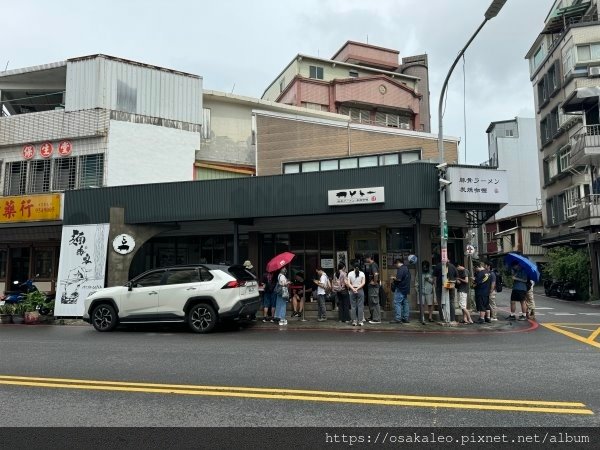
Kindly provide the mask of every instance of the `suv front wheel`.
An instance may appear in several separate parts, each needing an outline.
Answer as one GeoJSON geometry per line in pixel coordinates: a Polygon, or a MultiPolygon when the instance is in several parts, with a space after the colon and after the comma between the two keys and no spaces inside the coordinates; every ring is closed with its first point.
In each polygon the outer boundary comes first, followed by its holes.
{"type": "Polygon", "coordinates": [[[92,324],[97,331],[104,332],[110,331],[114,329],[117,324],[118,318],[115,309],[111,305],[107,304],[100,304],[93,309],[91,316],[91,320],[92,324]]]}
{"type": "Polygon", "coordinates": [[[192,331],[199,333],[207,333],[213,330],[217,322],[217,316],[213,307],[203,303],[192,306],[188,313],[188,324],[192,331]]]}

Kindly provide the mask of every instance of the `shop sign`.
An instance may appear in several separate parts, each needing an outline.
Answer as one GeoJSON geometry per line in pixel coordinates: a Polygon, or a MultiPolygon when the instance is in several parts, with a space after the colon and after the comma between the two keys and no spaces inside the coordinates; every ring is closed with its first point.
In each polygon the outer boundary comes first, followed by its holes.
{"type": "Polygon", "coordinates": [[[40,150],[40,156],[43,158],[49,158],[52,154],[54,150],[53,144],[50,142],[46,142],[41,145],[40,150]]]}
{"type": "Polygon", "coordinates": [[[475,203],[504,204],[508,204],[508,179],[507,172],[502,170],[493,170],[482,168],[449,167],[447,170],[447,179],[452,182],[447,188],[447,201],[450,203],[475,203]]]}
{"type": "Polygon", "coordinates": [[[106,267],[109,224],[86,225],[63,226],[55,305],[55,315],[63,317],[81,317],[84,312],[84,301],[92,291],[104,288],[105,271],[106,267]]]}
{"type": "Polygon", "coordinates": [[[328,206],[345,206],[365,204],[372,204],[383,203],[385,202],[384,191],[384,187],[370,187],[366,188],[354,188],[334,190],[328,190],[328,206]]]}
{"type": "Polygon", "coordinates": [[[124,255],[131,253],[135,247],[135,241],[133,237],[127,234],[120,234],[114,238],[112,245],[115,252],[119,254],[124,255]]]}
{"type": "Polygon", "coordinates": [[[4,197],[0,197],[0,223],[8,223],[29,222],[42,221],[61,220],[61,194],[43,194],[39,195],[20,196],[4,197]]]}
{"type": "Polygon", "coordinates": [[[64,140],[59,143],[58,148],[58,152],[60,156],[69,156],[72,152],[72,145],[71,141],[67,140],[64,140]]]}
{"type": "Polygon", "coordinates": [[[31,144],[28,144],[23,146],[22,151],[22,155],[25,160],[29,160],[33,158],[35,155],[35,146],[31,144]]]}

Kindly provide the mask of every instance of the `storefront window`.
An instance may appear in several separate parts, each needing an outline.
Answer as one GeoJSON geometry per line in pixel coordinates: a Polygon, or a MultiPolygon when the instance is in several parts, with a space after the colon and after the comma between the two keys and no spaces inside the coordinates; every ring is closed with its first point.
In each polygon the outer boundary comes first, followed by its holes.
{"type": "Polygon", "coordinates": [[[294,252],[297,251],[303,251],[304,249],[304,234],[302,233],[291,233],[290,236],[290,251],[294,252]]]}
{"type": "Polygon", "coordinates": [[[5,249],[0,249],[0,281],[1,281],[6,277],[7,257],[7,250],[5,249]]]}
{"type": "Polygon", "coordinates": [[[51,249],[34,249],[34,275],[38,275],[42,279],[52,279],[54,272],[54,249],[50,248],[51,249]]]}
{"type": "Polygon", "coordinates": [[[409,253],[414,251],[414,232],[413,228],[397,228],[393,229],[389,229],[387,233],[387,246],[388,252],[399,253],[409,253]]]}

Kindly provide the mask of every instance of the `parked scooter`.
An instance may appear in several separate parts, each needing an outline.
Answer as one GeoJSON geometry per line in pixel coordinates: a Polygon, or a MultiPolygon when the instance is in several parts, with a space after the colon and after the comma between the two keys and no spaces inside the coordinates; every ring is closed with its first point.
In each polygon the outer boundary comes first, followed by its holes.
{"type": "Polygon", "coordinates": [[[24,302],[27,298],[27,295],[34,292],[38,292],[41,294],[40,301],[36,306],[38,312],[42,315],[49,315],[53,313],[54,301],[54,297],[40,291],[34,283],[35,280],[39,275],[22,283],[15,281],[13,283],[18,290],[12,291],[6,291],[4,296],[0,299],[9,304],[16,304],[24,302]]]}
{"type": "Polygon", "coordinates": [[[544,287],[545,295],[551,297],[560,297],[560,294],[564,284],[565,283],[561,281],[557,281],[553,280],[554,281],[546,280],[548,281],[544,282],[544,287]]]}
{"type": "Polygon", "coordinates": [[[569,282],[565,282],[562,286],[562,287],[559,294],[560,298],[567,300],[576,300],[577,296],[577,292],[574,283],[569,282]]]}

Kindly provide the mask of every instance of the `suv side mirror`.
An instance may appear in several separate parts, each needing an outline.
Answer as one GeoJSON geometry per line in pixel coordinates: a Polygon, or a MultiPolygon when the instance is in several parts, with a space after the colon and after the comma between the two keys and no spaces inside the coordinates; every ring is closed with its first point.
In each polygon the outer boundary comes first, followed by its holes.
{"type": "Polygon", "coordinates": [[[133,284],[130,280],[130,282],[127,282],[126,286],[127,286],[129,292],[131,292],[133,288],[133,284]]]}

